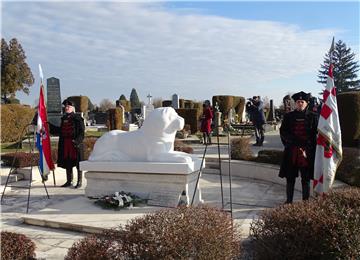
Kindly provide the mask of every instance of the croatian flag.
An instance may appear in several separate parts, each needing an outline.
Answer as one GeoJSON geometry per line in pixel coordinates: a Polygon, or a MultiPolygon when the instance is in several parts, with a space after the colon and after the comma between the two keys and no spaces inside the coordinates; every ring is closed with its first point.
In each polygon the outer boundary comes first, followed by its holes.
{"type": "Polygon", "coordinates": [[[39,151],[40,158],[39,162],[39,166],[40,172],[44,180],[47,180],[47,175],[51,172],[49,171],[54,169],[54,166],[51,155],[51,148],[49,131],[47,121],[47,114],[45,104],[43,86],[41,82],[40,90],[40,94],[38,108],[37,128],[36,135],[37,138],[36,145],[39,151]]]}
{"type": "Polygon", "coordinates": [[[338,113],[336,95],[336,88],[334,84],[333,73],[333,64],[330,63],[327,80],[326,88],[323,94],[323,104],[321,110],[318,126],[318,130],[316,151],[314,169],[314,180],[313,184],[314,192],[321,194],[327,192],[331,187],[334,181],[336,171],[342,159],[342,153],[341,132],[338,113]]]}

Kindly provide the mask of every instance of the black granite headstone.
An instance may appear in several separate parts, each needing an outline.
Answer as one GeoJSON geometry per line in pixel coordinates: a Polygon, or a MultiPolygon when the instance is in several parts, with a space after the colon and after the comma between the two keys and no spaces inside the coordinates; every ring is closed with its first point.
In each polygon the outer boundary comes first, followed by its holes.
{"type": "Polygon", "coordinates": [[[52,124],[60,126],[60,119],[62,115],[62,106],[60,90],[60,81],[58,78],[52,77],[47,79],[47,105],[48,119],[52,124]]]}
{"type": "Polygon", "coordinates": [[[62,106],[61,103],[60,84],[60,80],[54,77],[52,77],[47,79],[47,110],[48,112],[61,113],[62,106]]]}

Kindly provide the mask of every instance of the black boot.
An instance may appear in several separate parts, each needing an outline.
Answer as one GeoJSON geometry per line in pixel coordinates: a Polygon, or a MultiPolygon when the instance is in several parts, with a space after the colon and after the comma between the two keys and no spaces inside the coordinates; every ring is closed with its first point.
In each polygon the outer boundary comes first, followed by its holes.
{"type": "Polygon", "coordinates": [[[79,171],[78,169],[78,176],[77,183],[75,187],[76,188],[80,188],[82,185],[82,171],[79,171]]]}
{"type": "Polygon", "coordinates": [[[286,191],[287,199],[285,203],[285,204],[289,204],[293,202],[294,189],[295,183],[295,179],[294,181],[290,180],[291,181],[287,181],[286,187],[286,191]]]}
{"type": "Polygon", "coordinates": [[[66,175],[67,179],[66,183],[61,186],[62,187],[67,187],[71,186],[71,185],[73,178],[73,174],[72,169],[67,169],[66,171],[66,175]]]}
{"type": "Polygon", "coordinates": [[[310,181],[302,181],[302,199],[304,200],[308,200],[310,196],[310,181]]]}

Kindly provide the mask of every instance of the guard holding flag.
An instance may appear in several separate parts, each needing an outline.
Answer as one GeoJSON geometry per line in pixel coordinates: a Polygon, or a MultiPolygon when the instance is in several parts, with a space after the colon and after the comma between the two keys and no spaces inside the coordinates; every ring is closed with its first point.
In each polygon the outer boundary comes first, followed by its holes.
{"type": "Polygon", "coordinates": [[[284,119],[280,128],[280,135],[282,142],[285,147],[283,159],[278,177],[284,178],[285,177],[287,181],[286,188],[286,192],[287,198],[286,203],[292,203],[295,183],[299,170],[301,175],[302,191],[302,200],[308,200],[310,195],[310,181],[314,176],[314,162],[316,146],[316,141],[318,118],[317,114],[307,108],[311,95],[302,91],[293,95],[292,98],[296,103],[296,109],[293,111],[284,115],[284,119]]]}
{"type": "Polygon", "coordinates": [[[79,162],[83,160],[84,149],[83,148],[83,142],[85,129],[84,122],[83,118],[79,115],[75,113],[74,104],[70,100],[66,100],[62,103],[65,107],[65,114],[61,119],[61,123],[60,127],[50,124],[50,131],[52,134],[59,135],[58,152],[58,158],[57,165],[62,168],[66,168],[66,174],[67,180],[65,184],[60,187],[66,187],[71,186],[73,179],[73,167],[77,167],[78,176],[77,183],[75,188],[81,187],[82,183],[82,173],[79,168],[79,162]]]}

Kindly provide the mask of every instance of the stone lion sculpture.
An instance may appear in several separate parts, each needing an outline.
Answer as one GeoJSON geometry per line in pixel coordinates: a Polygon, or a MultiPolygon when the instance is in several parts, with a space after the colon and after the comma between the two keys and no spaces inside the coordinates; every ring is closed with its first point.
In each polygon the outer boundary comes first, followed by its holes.
{"type": "Polygon", "coordinates": [[[141,128],[135,131],[129,132],[118,130],[114,130],[107,133],[97,140],[88,161],[143,162],[166,162],[189,163],[193,161],[192,157],[188,154],[182,152],[174,151],[174,143],[176,132],[184,128],[184,119],[178,115],[174,109],[170,107],[164,107],[153,110],[146,118],[141,128]]]}

